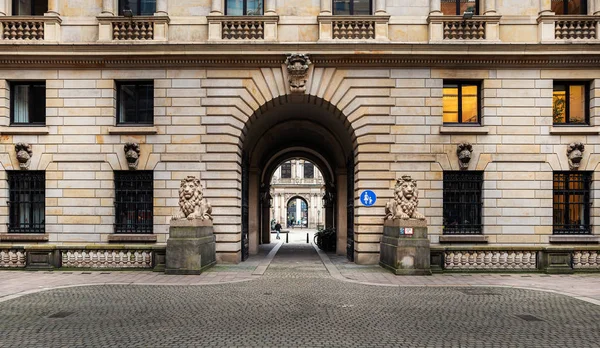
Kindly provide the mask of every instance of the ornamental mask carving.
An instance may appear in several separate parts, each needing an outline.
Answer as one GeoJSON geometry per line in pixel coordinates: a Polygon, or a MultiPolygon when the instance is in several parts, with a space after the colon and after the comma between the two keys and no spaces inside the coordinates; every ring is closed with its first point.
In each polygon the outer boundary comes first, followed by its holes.
{"type": "Polygon", "coordinates": [[[457,145],[457,154],[459,162],[459,168],[462,170],[466,170],[468,167],[471,157],[473,150],[472,146],[470,143],[466,142],[465,143],[461,143],[457,145]]]}
{"type": "Polygon", "coordinates": [[[203,196],[203,188],[199,179],[193,176],[188,176],[181,181],[179,192],[179,210],[177,214],[172,217],[172,220],[181,220],[185,219],[190,220],[198,219],[205,220],[212,220],[212,207],[203,196]]]}
{"type": "Polygon", "coordinates": [[[567,155],[569,163],[570,169],[572,170],[577,169],[580,167],[580,163],[582,159],[585,148],[584,144],[581,142],[574,142],[570,144],[569,144],[567,148],[567,155]]]}
{"type": "Polygon", "coordinates": [[[290,54],[287,58],[285,63],[287,67],[289,77],[290,89],[292,93],[304,93],[306,89],[305,84],[306,84],[309,66],[311,62],[308,55],[302,54],[290,54]]]}
{"type": "Polygon", "coordinates": [[[139,161],[140,151],[140,147],[138,143],[128,142],[127,142],[124,147],[125,154],[129,169],[133,170],[137,169],[137,166],[139,161]]]}
{"type": "Polygon", "coordinates": [[[15,144],[15,150],[17,159],[19,163],[20,168],[25,170],[29,168],[31,160],[33,154],[31,145],[27,143],[20,143],[22,142],[15,144]]]}
{"type": "Polygon", "coordinates": [[[401,179],[397,179],[394,191],[394,199],[387,203],[385,209],[386,215],[385,219],[391,220],[400,219],[406,220],[411,219],[425,220],[424,216],[416,210],[418,203],[418,195],[417,182],[408,175],[404,175],[401,179]]]}

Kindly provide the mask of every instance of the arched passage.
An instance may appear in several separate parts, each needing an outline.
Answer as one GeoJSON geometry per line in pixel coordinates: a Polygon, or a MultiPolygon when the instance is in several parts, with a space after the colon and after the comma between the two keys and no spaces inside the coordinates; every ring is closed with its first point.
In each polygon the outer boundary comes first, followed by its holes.
{"type": "Polygon", "coordinates": [[[302,227],[307,228],[308,226],[309,211],[308,210],[309,206],[309,202],[303,197],[299,196],[293,196],[287,200],[286,206],[287,210],[286,223],[288,227],[302,227]]]}
{"type": "Polygon", "coordinates": [[[353,228],[354,220],[354,150],[356,145],[354,131],[347,119],[339,110],[329,103],[319,98],[309,96],[295,97],[280,98],[260,108],[245,124],[242,152],[242,259],[258,251],[258,244],[269,242],[270,232],[270,210],[271,206],[270,179],[277,167],[286,160],[296,157],[309,160],[319,168],[325,181],[323,196],[318,199],[325,207],[325,226],[337,228],[337,254],[347,254],[352,261],[354,254],[353,228]]]}

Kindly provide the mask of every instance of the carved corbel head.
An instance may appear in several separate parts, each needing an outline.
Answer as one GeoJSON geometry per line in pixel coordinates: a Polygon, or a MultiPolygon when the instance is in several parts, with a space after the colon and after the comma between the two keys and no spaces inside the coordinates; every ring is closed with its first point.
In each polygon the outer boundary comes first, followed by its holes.
{"type": "Polygon", "coordinates": [[[466,170],[468,167],[471,157],[473,150],[472,146],[470,143],[466,142],[465,143],[461,143],[457,145],[457,154],[459,162],[459,168],[462,170],[466,170]]]}
{"type": "Polygon", "coordinates": [[[570,168],[571,170],[578,169],[583,156],[583,151],[584,153],[585,148],[584,144],[581,142],[574,142],[570,144],[569,144],[567,148],[567,155],[569,163],[570,168]]]}
{"type": "Polygon", "coordinates": [[[139,144],[131,142],[127,142],[124,147],[125,154],[129,169],[133,170],[137,169],[137,167],[139,160],[140,152],[140,148],[139,144]]]}
{"type": "Polygon", "coordinates": [[[20,168],[23,169],[29,169],[29,167],[31,160],[33,154],[31,145],[27,143],[17,143],[15,146],[15,150],[17,159],[19,163],[20,168]]]}
{"type": "Polygon", "coordinates": [[[308,69],[311,62],[308,55],[302,54],[290,54],[287,58],[285,64],[286,64],[289,77],[290,89],[292,93],[304,93],[306,89],[305,85],[307,80],[308,69]]]}

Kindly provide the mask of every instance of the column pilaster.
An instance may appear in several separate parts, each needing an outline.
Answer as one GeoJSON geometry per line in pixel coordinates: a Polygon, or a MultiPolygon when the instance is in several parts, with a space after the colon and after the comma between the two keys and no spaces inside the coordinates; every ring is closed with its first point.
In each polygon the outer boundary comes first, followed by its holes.
{"type": "Polygon", "coordinates": [[[387,14],[386,7],[386,0],[375,0],[376,7],[375,14],[378,15],[385,15],[387,14]]]}
{"type": "Polygon", "coordinates": [[[223,15],[223,0],[212,0],[211,5],[211,10],[210,15],[223,15]]]}
{"type": "Polygon", "coordinates": [[[332,15],[332,0],[321,0],[320,5],[320,14],[323,15],[332,15]]]}

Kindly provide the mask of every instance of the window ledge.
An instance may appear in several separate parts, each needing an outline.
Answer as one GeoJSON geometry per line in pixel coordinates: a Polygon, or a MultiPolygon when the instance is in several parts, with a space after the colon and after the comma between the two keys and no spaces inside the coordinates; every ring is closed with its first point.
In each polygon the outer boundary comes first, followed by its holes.
{"type": "Polygon", "coordinates": [[[441,235],[439,241],[441,243],[488,243],[488,236],[480,235],[441,235]]]}
{"type": "Polygon", "coordinates": [[[600,127],[580,126],[554,126],[550,128],[549,134],[553,134],[562,135],[560,134],[569,135],[595,135],[600,134],[600,127]]]}
{"type": "Polygon", "coordinates": [[[14,126],[10,127],[4,127],[0,128],[0,135],[42,135],[49,134],[49,128],[46,126],[14,126]]]}
{"type": "Polygon", "coordinates": [[[48,234],[28,234],[8,233],[4,233],[0,234],[0,241],[10,241],[17,242],[15,241],[40,242],[47,242],[49,239],[48,234]]]}
{"type": "Polygon", "coordinates": [[[440,126],[439,131],[440,134],[476,134],[474,135],[481,134],[488,134],[489,132],[488,127],[476,126],[440,126]]]}
{"type": "Polygon", "coordinates": [[[138,242],[142,243],[151,242],[156,242],[157,240],[157,236],[152,234],[139,235],[135,234],[112,234],[114,235],[109,235],[108,240],[110,242],[138,242]]]}
{"type": "Polygon", "coordinates": [[[111,127],[107,130],[109,134],[124,135],[131,135],[129,134],[138,135],[151,135],[159,133],[157,127],[153,126],[119,126],[115,127],[111,127]]]}
{"type": "Polygon", "coordinates": [[[552,235],[549,239],[550,243],[599,243],[600,239],[598,236],[592,235],[552,235]]]}

